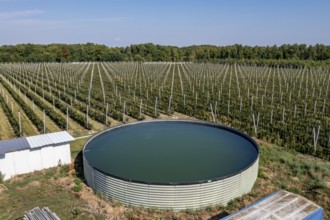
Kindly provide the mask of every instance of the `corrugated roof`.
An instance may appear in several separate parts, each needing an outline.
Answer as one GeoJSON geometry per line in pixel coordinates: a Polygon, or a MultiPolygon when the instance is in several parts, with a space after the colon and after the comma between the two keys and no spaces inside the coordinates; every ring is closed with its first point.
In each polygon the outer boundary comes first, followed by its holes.
{"type": "Polygon", "coordinates": [[[27,137],[27,140],[30,146],[30,148],[35,148],[51,145],[52,143],[51,139],[48,136],[48,134],[41,134],[43,135],[39,135],[27,137]]]}
{"type": "Polygon", "coordinates": [[[23,138],[19,138],[10,140],[6,140],[0,141],[0,154],[4,154],[6,153],[15,151],[20,150],[29,149],[30,147],[30,146],[25,137],[21,137],[23,138]]]}
{"type": "Polygon", "coordinates": [[[45,207],[41,209],[39,207],[35,207],[30,211],[25,213],[23,220],[61,220],[58,216],[47,207],[45,207]]]}
{"type": "Polygon", "coordinates": [[[68,132],[64,131],[59,131],[61,132],[57,132],[46,134],[28,137],[27,138],[28,143],[29,143],[31,148],[35,148],[52,145],[55,144],[63,143],[73,141],[74,139],[68,132]]]}
{"type": "Polygon", "coordinates": [[[75,140],[69,133],[65,131],[60,131],[62,132],[49,133],[48,136],[51,140],[53,143],[54,144],[69,142],[75,140]]]}
{"type": "Polygon", "coordinates": [[[322,208],[314,203],[299,195],[295,194],[282,190],[281,190],[260,200],[255,203],[222,219],[225,220],[239,220],[270,219],[275,220],[304,219],[309,216],[316,212],[320,212],[322,215],[322,208]]]}
{"type": "Polygon", "coordinates": [[[27,137],[18,138],[9,140],[0,141],[0,154],[4,154],[10,152],[27,149],[32,148],[40,148],[51,145],[69,142],[75,140],[68,132],[64,131],[59,131],[61,132],[57,132],[39,135],[27,137]]]}

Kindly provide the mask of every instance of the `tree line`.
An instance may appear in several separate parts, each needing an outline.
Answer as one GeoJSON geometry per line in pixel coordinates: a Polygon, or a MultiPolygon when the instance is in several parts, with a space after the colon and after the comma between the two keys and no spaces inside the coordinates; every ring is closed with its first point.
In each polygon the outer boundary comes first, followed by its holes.
{"type": "Polygon", "coordinates": [[[228,46],[196,45],[185,47],[166,46],[156,45],[151,43],[135,45],[131,45],[126,47],[111,47],[90,43],[84,44],[50,44],[46,45],[36,44],[29,44],[7,45],[0,46],[0,62],[73,62],[96,61],[145,61],[149,62],[153,61],[157,62],[162,61],[172,61],[176,62],[180,61],[189,62],[214,62],[262,64],[279,64],[295,66],[306,65],[315,65],[319,63],[330,64],[330,46],[321,44],[312,45],[300,44],[286,44],[279,46],[246,46],[237,44],[228,46]]]}

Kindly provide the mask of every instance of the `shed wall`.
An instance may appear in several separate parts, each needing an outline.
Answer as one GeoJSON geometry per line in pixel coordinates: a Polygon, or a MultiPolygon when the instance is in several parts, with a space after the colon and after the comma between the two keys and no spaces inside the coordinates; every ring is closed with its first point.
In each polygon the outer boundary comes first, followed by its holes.
{"type": "Polygon", "coordinates": [[[13,173],[15,173],[15,168],[14,155],[10,153],[8,153],[0,156],[0,169],[1,173],[5,175],[4,178],[4,180],[6,180],[10,178],[13,173]]]}
{"type": "Polygon", "coordinates": [[[29,154],[28,152],[29,162],[30,169],[28,170],[32,170],[32,171],[40,169],[41,166],[42,168],[42,160],[41,153],[40,149],[30,149],[29,154]]]}
{"type": "Polygon", "coordinates": [[[53,147],[54,162],[56,165],[60,163],[63,164],[70,164],[71,162],[70,144],[69,143],[53,147]]]}
{"type": "Polygon", "coordinates": [[[54,157],[53,146],[47,146],[49,147],[44,147],[40,149],[41,153],[42,161],[42,167],[45,168],[49,168],[53,166],[54,166],[54,157]]]}
{"type": "Polygon", "coordinates": [[[29,172],[29,162],[28,158],[29,150],[23,150],[21,151],[17,151],[13,152],[14,164],[15,170],[15,174],[23,174],[29,172]]]}
{"type": "Polygon", "coordinates": [[[5,154],[0,156],[0,171],[5,175],[4,180],[10,179],[14,175],[22,174],[44,169],[52,167],[59,165],[59,160],[61,164],[70,164],[71,162],[70,147],[69,143],[66,143],[62,145],[53,146],[49,146],[42,148],[37,148],[11,152],[5,154]]]}

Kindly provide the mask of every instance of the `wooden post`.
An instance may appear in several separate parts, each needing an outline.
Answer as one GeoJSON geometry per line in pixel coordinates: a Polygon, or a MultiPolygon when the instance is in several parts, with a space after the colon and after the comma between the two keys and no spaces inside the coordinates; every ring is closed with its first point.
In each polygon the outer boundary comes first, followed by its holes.
{"type": "Polygon", "coordinates": [[[270,123],[271,125],[273,122],[273,107],[271,110],[270,123]]]}
{"type": "Polygon", "coordinates": [[[22,129],[21,120],[21,116],[20,112],[18,112],[19,126],[19,135],[22,136],[22,129]]]}
{"type": "Polygon", "coordinates": [[[254,126],[255,133],[256,137],[258,133],[258,128],[259,120],[260,112],[258,112],[257,117],[258,118],[256,118],[254,113],[252,113],[253,124],[254,126]]]}
{"type": "Polygon", "coordinates": [[[154,117],[156,117],[157,113],[157,107],[158,97],[156,97],[155,100],[154,113],[154,117]]]}
{"type": "Polygon", "coordinates": [[[316,156],[317,145],[320,131],[320,124],[317,129],[317,132],[316,129],[317,128],[313,127],[313,138],[314,150],[313,155],[316,156]]]}
{"type": "Polygon", "coordinates": [[[105,125],[107,125],[108,119],[108,103],[106,103],[106,107],[105,118],[105,125]]]}
{"type": "Polygon", "coordinates": [[[168,111],[167,109],[168,115],[170,113],[171,103],[172,99],[172,95],[170,95],[168,107],[168,111]]]}
{"type": "Polygon", "coordinates": [[[140,99],[140,104],[139,113],[139,117],[141,117],[142,111],[142,99],[140,99]]]}
{"type": "Polygon", "coordinates": [[[291,103],[291,99],[292,95],[290,90],[289,97],[289,103],[291,103]]]}
{"type": "Polygon", "coordinates": [[[216,100],[215,104],[214,111],[215,116],[217,116],[217,108],[218,104],[216,100]]]}
{"type": "Polygon", "coordinates": [[[43,126],[44,124],[43,129],[43,133],[46,133],[46,128],[45,115],[45,110],[43,110],[43,126]]]}
{"type": "Polygon", "coordinates": [[[186,101],[186,95],[184,93],[183,98],[184,107],[185,109],[186,101]]]}
{"type": "Polygon", "coordinates": [[[88,127],[89,122],[88,119],[89,109],[89,105],[87,105],[86,114],[86,119],[87,129],[89,126],[88,127]]]}
{"type": "Polygon", "coordinates": [[[66,129],[68,132],[69,124],[68,120],[69,118],[69,113],[68,108],[67,106],[66,113],[66,129]]]}
{"type": "Polygon", "coordinates": [[[317,104],[317,100],[315,100],[314,107],[314,113],[313,111],[314,115],[316,112],[317,104]]]}
{"type": "Polygon", "coordinates": [[[126,101],[124,101],[123,106],[123,121],[125,121],[125,113],[126,101]]]}
{"type": "Polygon", "coordinates": [[[210,107],[213,121],[215,123],[216,122],[215,117],[212,106],[212,103],[210,103],[210,107]]]}
{"type": "Polygon", "coordinates": [[[253,110],[253,106],[254,96],[252,96],[251,101],[251,113],[253,110]]]}

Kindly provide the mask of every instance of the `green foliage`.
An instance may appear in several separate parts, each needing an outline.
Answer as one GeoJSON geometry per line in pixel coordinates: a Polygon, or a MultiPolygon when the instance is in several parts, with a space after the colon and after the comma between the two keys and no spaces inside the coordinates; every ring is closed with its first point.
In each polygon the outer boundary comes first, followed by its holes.
{"type": "Polygon", "coordinates": [[[17,135],[17,137],[21,136],[19,128],[19,123],[14,114],[9,107],[6,102],[4,98],[1,94],[0,97],[0,105],[4,111],[4,112],[10,123],[14,131],[16,137],[17,135]]]}
{"type": "Polygon", "coordinates": [[[31,109],[22,99],[14,90],[14,89],[10,87],[8,83],[4,81],[2,77],[0,77],[0,82],[7,90],[7,91],[11,93],[11,95],[14,99],[21,107],[24,111],[25,113],[34,124],[40,132],[43,132],[43,123],[41,119],[37,116],[35,112],[31,110],[31,109]]]}
{"type": "MultiPolygon", "coordinates": [[[[24,91],[29,99],[33,100],[60,128],[64,128],[66,123],[65,115],[67,110],[70,118],[86,129],[98,130],[88,122],[92,119],[108,126],[110,117],[118,121],[123,121],[124,106],[125,104],[125,122],[132,119],[143,120],[146,116],[173,115],[179,113],[203,120],[212,120],[211,109],[212,105],[217,123],[233,127],[258,138],[286,147],[287,151],[294,150],[308,154],[312,153],[313,143],[312,130],[314,126],[321,125],[321,129],[316,156],[329,159],[330,155],[328,138],[329,130],[329,105],[328,101],[329,68],[324,67],[312,68],[295,68],[234,64],[156,63],[142,63],[130,62],[106,63],[59,64],[55,63],[39,64],[1,64],[0,69],[0,81],[41,132],[43,128],[42,122],[22,99],[17,90],[24,91]],[[252,115],[261,113],[257,135],[254,130],[252,115]],[[53,73],[46,77],[43,73],[43,67],[53,73]],[[271,122],[271,111],[274,117],[271,122]],[[86,118],[88,107],[88,120],[86,118]]],[[[140,45],[124,49],[125,53],[131,50],[130,54],[138,54],[142,56],[148,54],[156,54],[157,49],[165,49],[149,44],[144,46],[140,45]]],[[[293,175],[301,175],[301,167],[295,167],[293,175]]],[[[280,161],[294,167],[295,165],[283,157],[280,161]]],[[[186,55],[172,49],[168,50],[178,54],[178,58],[186,55]]],[[[212,57],[212,50],[206,46],[209,50],[210,57],[212,57]]]]}
{"type": "Polygon", "coordinates": [[[134,219],[134,214],[132,210],[125,210],[124,214],[127,219],[132,220],[134,219]]]}
{"type": "Polygon", "coordinates": [[[317,190],[326,188],[325,187],[325,183],[323,179],[316,177],[317,178],[313,178],[309,181],[307,186],[306,187],[309,192],[315,192],[317,190]]]}
{"type": "Polygon", "coordinates": [[[260,169],[258,175],[259,178],[268,179],[267,173],[264,171],[260,169]]]}
{"type": "Polygon", "coordinates": [[[312,66],[320,62],[330,64],[330,46],[319,44],[314,45],[296,44],[286,44],[279,46],[245,46],[237,44],[226,46],[219,46],[205,45],[181,47],[155,45],[150,43],[146,44],[132,45],[128,47],[110,48],[104,45],[99,45],[91,43],[85,44],[52,44],[48,45],[26,44],[14,45],[16,46],[5,45],[0,47],[0,62],[62,62],[85,61],[136,61],[140,62],[145,61],[179,61],[202,62],[215,62],[238,63],[242,62],[254,65],[262,65],[301,66],[309,65],[312,66]]]}
{"type": "Polygon", "coordinates": [[[70,165],[66,164],[64,165],[60,165],[60,173],[63,174],[67,174],[68,173],[70,169],[70,165]]]}
{"type": "Polygon", "coordinates": [[[229,201],[227,205],[228,210],[229,209],[232,209],[237,206],[238,200],[239,199],[234,199],[230,201],[229,201]]]}
{"type": "Polygon", "coordinates": [[[75,185],[72,187],[72,190],[75,192],[80,192],[81,191],[83,186],[82,185],[82,181],[78,178],[76,177],[74,180],[75,185]]]}
{"type": "Polygon", "coordinates": [[[72,187],[72,190],[75,192],[80,192],[82,189],[82,185],[80,184],[78,185],[76,185],[72,187]]]}
{"type": "Polygon", "coordinates": [[[73,211],[72,209],[71,213],[73,216],[77,216],[81,214],[81,210],[78,208],[73,208],[73,211]]]}

